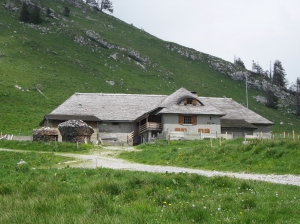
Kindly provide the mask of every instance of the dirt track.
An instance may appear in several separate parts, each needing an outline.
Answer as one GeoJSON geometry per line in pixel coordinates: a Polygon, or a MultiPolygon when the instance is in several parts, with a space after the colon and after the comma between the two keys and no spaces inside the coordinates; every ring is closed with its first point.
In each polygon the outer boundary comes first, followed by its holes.
{"type": "MultiPolygon", "coordinates": [[[[99,153],[87,154],[54,153],[58,155],[69,157],[73,157],[77,161],[71,161],[67,163],[70,167],[87,168],[98,168],[102,167],[104,168],[119,169],[135,171],[153,172],[166,173],[164,172],[175,173],[193,173],[209,177],[216,176],[226,176],[234,178],[255,180],[281,184],[293,185],[300,186],[300,176],[293,175],[257,174],[241,173],[227,172],[215,171],[211,171],[196,169],[177,167],[170,166],[148,165],[133,163],[124,160],[111,157],[110,154],[114,154],[120,152],[120,150],[134,150],[133,148],[127,147],[106,147],[105,150],[99,153]]],[[[12,150],[0,149],[0,150],[5,151],[19,151],[17,150],[12,150]]]]}

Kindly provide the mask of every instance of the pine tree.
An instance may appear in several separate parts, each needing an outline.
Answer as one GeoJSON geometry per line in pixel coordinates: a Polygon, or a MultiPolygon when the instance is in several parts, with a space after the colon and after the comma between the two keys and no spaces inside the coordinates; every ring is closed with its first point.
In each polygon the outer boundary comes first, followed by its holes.
{"type": "Polygon", "coordinates": [[[23,2],[19,17],[19,20],[23,22],[29,22],[30,18],[30,14],[28,6],[26,3],[27,2],[23,2]]]}
{"type": "Polygon", "coordinates": [[[296,116],[300,116],[300,78],[297,78],[296,85],[296,116]]]}
{"type": "Polygon", "coordinates": [[[273,84],[281,88],[287,87],[286,86],[287,82],[285,78],[286,74],[285,75],[285,71],[280,61],[278,60],[277,59],[274,63],[273,74],[273,84]]]}
{"type": "Polygon", "coordinates": [[[259,64],[258,61],[256,64],[253,60],[252,63],[252,71],[261,76],[265,76],[265,72],[259,64]]]}
{"type": "Polygon", "coordinates": [[[266,95],[266,106],[271,108],[276,109],[277,107],[278,102],[278,98],[270,88],[268,90],[267,88],[266,95]]]}
{"type": "Polygon", "coordinates": [[[46,16],[49,17],[53,17],[51,15],[51,11],[49,7],[47,7],[46,12],[46,16]]]}
{"type": "Polygon", "coordinates": [[[242,68],[245,68],[244,62],[239,58],[235,60],[234,63],[236,65],[242,68]]]}
{"type": "Polygon", "coordinates": [[[64,12],[63,12],[65,16],[69,17],[70,15],[70,10],[68,6],[64,6],[64,12]]]}
{"type": "Polygon", "coordinates": [[[98,5],[100,5],[100,9],[101,11],[106,10],[110,12],[111,13],[113,13],[113,6],[111,1],[109,0],[101,0],[100,4],[98,5]]]}
{"type": "Polygon", "coordinates": [[[30,14],[30,23],[36,24],[40,24],[42,21],[40,13],[40,8],[36,6],[35,5],[31,13],[30,14]]]}

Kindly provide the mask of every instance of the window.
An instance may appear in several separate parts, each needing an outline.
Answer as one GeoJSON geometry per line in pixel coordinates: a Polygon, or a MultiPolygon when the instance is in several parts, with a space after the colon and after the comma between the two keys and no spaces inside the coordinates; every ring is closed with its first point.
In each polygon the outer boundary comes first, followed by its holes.
{"type": "Polygon", "coordinates": [[[187,100],[187,104],[189,105],[193,104],[193,99],[189,98],[187,100]]]}
{"type": "Polygon", "coordinates": [[[192,124],[192,116],[183,116],[183,123],[186,124],[192,124]]]}
{"type": "Polygon", "coordinates": [[[179,124],[183,125],[184,124],[197,125],[197,117],[195,114],[194,116],[190,115],[179,115],[179,124]]]}
{"type": "Polygon", "coordinates": [[[197,100],[192,98],[188,98],[184,99],[184,105],[192,105],[196,106],[197,104],[197,100]]]}

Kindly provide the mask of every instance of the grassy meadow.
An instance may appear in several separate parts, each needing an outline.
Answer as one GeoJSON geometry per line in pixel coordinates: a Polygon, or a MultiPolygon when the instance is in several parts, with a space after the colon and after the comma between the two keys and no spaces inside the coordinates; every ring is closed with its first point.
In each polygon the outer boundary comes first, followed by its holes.
{"type": "Polygon", "coordinates": [[[221,145],[219,139],[211,141],[209,139],[200,141],[171,141],[169,145],[167,141],[162,140],[158,141],[154,144],[143,144],[136,147],[142,151],[128,152],[121,152],[120,157],[134,162],[159,165],[167,165],[223,171],[229,171],[255,173],[274,174],[291,174],[300,175],[300,165],[299,161],[300,155],[300,140],[285,139],[263,140],[251,140],[249,144],[241,144],[245,140],[240,138],[232,140],[222,140],[221,145]]]}
{"type": "Polygon", "coordinates": [[[104,169],[77,169],[65,167],[60,169],[54,168],[56,163],[64,161],[64,158],[56,157],[51,153],[40,154],[36,152],[1,152],[0,185],[0,208],[1,212],[0,223],[122,223],[270,223],[299,223],[300,217],[300,206],[299,187],[220,177],[209,178],[192,174],[181,173],[177,174],[169,173],[157,174],[151,173],[104,169]],[[28,164],[16,165],[22,159],[28,164]],[[48,165],[41,168],[41,162],[48,165]]]}
{"type": "Polygon", "coordinates": [[[93,144],[85,144],[79,143],[77,148],[77,144],[66,142],[52,142],[32,141],[18,141],[4,140],[0,140],[0,148],[9,149],[22,150],[40,152],[63,152],[82,153],[86,153],[95,146],[91,145],[93,144]]]}
{"type": "MultiPolygon", "coordinates": [[[[71,168],[63,162],[70,161],[70,158],[55,156],[53,152],[62,152],[87,153],[91,150],[98,150],[90,145],[80,145],[78,150],[75,144],[57,143],[45,143],[6,141],[0,141],[0,148],[22,149],[17,152],[0,151],[1,164],[0,169],[0,223],[125,223],[299,223],[300,217],[300,207],[299,186],[275,184],[250,180],[243,180],[226,177],[214,177],[210,178],[194,174],[180,173],[151,173],[100,168],[96,169],[71,168]],[[17,165],[23,159],[27,164],[17,165]]],[[[159,141],[155,144],[146,144],[138,146],[139,152],[121,153],[121,157],[144,163],[192,167],[207,169],[238,171],[246,171],[258,173],[268,173],[272,172],[290,174],[299,174],[299,165],[295,163],[299,157],[299,142],[290,140],[254,141],[248,145],[241,145],[242,139],[224,141],[220,147],[218,141],[213,141],[213,148],[208,141],[171,141],[169,146],[166,141],[159,141]],[[281,165],[282,161],[287,162],[285,168],[281,165]],[[252,169],[244,170],[251,165],[252,169]]]]}

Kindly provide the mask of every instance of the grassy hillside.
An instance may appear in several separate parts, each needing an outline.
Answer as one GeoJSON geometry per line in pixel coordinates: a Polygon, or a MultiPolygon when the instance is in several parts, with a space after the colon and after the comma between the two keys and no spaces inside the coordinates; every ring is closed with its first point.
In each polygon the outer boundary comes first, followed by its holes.
{"type": "MultiPolygon", "coordinates": [[[[92,9],[83,4],[78,6],[67,4],[71,11],[70,17],[63,16],[63,5],[60,1],[44,0],[41,5],[45,10],[48,6],[53,12],[54,18],[46,18],[45,13],[42,13],[44,21],[40,26],[22,23],[18,21],[19,12],[12,12],[0,7],[0,108],[0,131],[4,133],[17,134],[31,134],[33,128],[38,127],[39,121],[75,92],[145,93],[152,94],[169,94],[181,87],[192,90],[196,90],[200,96],[229,97],[245,105],[245,86],[243,82],[238,82],[221,73],[211,69],[208,62],[213,57],[197,51],[183,47],[174,43],[165,42],[131,25],[125,23],[114,17],[92,9]],[[102,42],[109,44],[110,48],[105,48],[87,35],[87,31],[93,31],[102,42]],[[144,62],[139,62],[133,59],[132,55],[133,51],[138,53],[144,62]],[[115,85],[110,85],[107,81],[114,81],[115,85]],[[196,55],[196,59],[191,57],[196,55]],[[38,90],[42,91],[43,95],[38,90]]],[[[290,131],[294,129],[298,134],[300,132],[299,121],[290,115],[285,115],[275,110],[267,108],[255,101],[252,96],[264,94],[256,90],[249,90],[249,108],[264,116],[276,124],[273,128],[274,132],[290,131]],[[294,123],[293,127],[287,123],[294,123]],[[284,125],[278,125],[284,121],[284,125]]]]}

